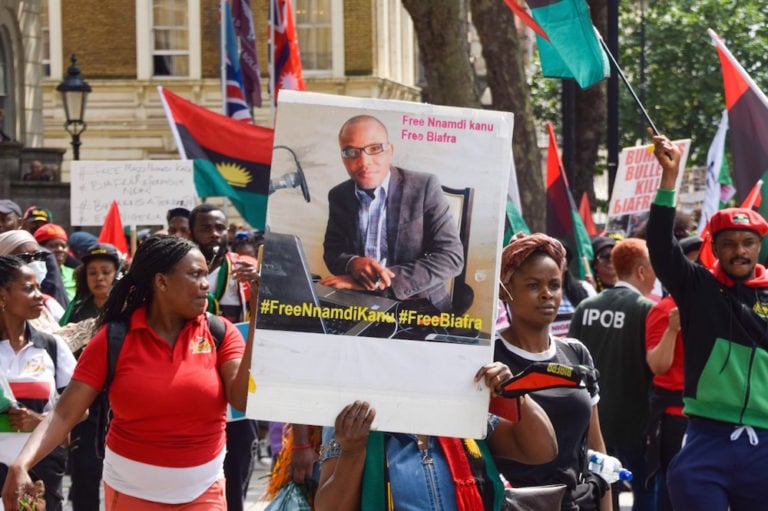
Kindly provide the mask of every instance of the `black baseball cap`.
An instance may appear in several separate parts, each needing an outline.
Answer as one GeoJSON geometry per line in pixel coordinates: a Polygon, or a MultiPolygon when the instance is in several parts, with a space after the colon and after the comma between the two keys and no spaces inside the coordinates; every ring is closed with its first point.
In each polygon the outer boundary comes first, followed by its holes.
{"type": "Polygon", "coordinates": [[[598,236],[592,239],[592,243],[593,253],[595,257],[603,249],[607,247],[612,247],[616,245],[616,240],[610,237],[604,236],[598,236]]]}
{"type": "Polygon", "coordinates": [[[81,260],[83,264],[87,264],[92,260],[98,258],[104,258],[113,260],[118,267],[121,265],[121,258],[120,254],[114,245],[107,243],[96,243],[89,248],[86,253],[82,256],[81,260]]]}

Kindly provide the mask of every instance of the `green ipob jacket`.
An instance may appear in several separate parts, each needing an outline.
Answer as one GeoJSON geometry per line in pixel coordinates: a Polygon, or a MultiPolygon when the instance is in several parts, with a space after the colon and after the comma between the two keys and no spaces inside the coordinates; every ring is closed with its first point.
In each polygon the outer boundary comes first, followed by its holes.
{"type": "Polygon", "coordinates": [[[768,279],[765,268],[760,265],[756,266],[756,277],[748,282],[735,284],[717,268],[711,271],[686,259],[673,236],[674,208],[653,204],[648,224],[648,245],[651,261],[658,277],[673,297],[679,307],[684,347],[685,369],[684,410],[686,414],[737,424],[742,424],[768,429],[768,279]]]}

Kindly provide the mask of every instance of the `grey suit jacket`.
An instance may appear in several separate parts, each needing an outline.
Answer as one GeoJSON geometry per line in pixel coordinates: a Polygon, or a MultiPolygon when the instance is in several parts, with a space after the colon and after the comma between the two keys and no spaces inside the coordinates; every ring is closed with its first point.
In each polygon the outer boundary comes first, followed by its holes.
{"type": "MultiPolygon", "coordinates": [[[[464,265],[463,250],[456,225],[449,211],[449,207],[437,178],[433,175],[391,167],[387,204],[387,266],[395,275],[392,281],[391,292],[396,299],[426,298],[441,311],[449,311],[452,305],[443,281],[461,274],[464,265]]],[[[336,275],[344,275],[350,258],[364,254],[360,238],[358,226],[358,200],[355,194],[355,184],[350,178],[329,191],[329,216],[324,241],[324,260],[330,272],[336,275]]]]}

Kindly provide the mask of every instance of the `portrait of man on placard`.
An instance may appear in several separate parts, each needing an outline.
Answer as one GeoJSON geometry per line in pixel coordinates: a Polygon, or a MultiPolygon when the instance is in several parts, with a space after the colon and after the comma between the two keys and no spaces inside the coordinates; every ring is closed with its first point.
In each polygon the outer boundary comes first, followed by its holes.
{"type": "MultiPolygon", "coordinates": [[[[428,167],[414,159],[415,169],[408,168],[395,158],[402,141],[394,140],[386,124],[373,113],[350,109],[350,115],[340,120],[338,130],[325,137],[323,151],[331,154],[328,166],[334,168],[333,176],[326,176],[320,186],[312,186],[311,195],[317,199],[321,187],[327,199],[327,210],[302,218],[302,222],[313,225],[312,234],[299,235],[297,239],[278,239],[280,233],[296,233],[296,227],[273,215],[266,244],[263,303],[259,318],[262,328],[285,329],[332,334],[476,344],[490,342],[490,321],[468,313],[475,299],[475,292],[467,277],[467,258],[472,221],[474,187],[467,187],[465,180],[454,179],[465,186],[453,188],[444,185],[436,174],[419,170],[428,167]],[[287,311],[287,305],[306,307],[302,312],[287,311]],[[325,219],[324,225],[317,225],[320,218],[325,219]]],[[[277,194],[270,198],[271,211],[279,208],[289,195],[277,194]]],[[[292,169],[291,163],[284,169],[280,162],[273,161],[273,176],[292,169]]],[[[414,144],[402,143],[404,150],[414,151],[414,144]]]]}
{"type": "Polygon", "coordinates": [[[303,423],[325,423],[338,412],[338,405],[355,395],[375,400],[379,408],[395,407],[399,410],[384,427],[405,431],[434,431],[442,434],[478,431],[488,406],[471,384],[470,372],[491,359],[501,238],[511,156],[512,114],[413,103],[282,91],[276,120],[267,224],[263,252],[256,332],[259,354],[251,365],[256,386],[248,406],[265,416],[303,423]],[[428,360],[434,370],[428,383],[418,378],[414,365],[428,360]],[[318,405],[310,409],[294,405],[308,400],[318,405]]]}

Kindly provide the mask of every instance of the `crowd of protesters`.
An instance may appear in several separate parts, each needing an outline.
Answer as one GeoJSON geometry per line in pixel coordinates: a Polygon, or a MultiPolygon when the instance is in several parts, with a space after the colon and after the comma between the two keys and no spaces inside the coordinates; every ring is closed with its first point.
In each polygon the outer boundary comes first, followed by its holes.
{"type": "MultiPolygon", "coordinates": [[[[586,281],[575,278],[571,248],[543,234],[516,235],[503,250],[499,286],[500,310],[505,320],[495,340],[494,362],[479,368],[474,382],[484,382],[496,402],[506,383],[535,363],[566,365],[600,377],[585,387],[541,388],[513,398],[515,413],[508,417],[492,404],[486,441],[370,431],[376,412],[371,404],[358,400],[341,410],[333,427],[321,431],[305,425],[283,425],[282,482],[292,479],[301,484],[315,478],[315,509],[416,509],[497,510],[513,494],[503,486],[541,488],[556,484],[562,489],[552,510],[618,510],[618,493],[632,491],[634,511],[760,509],[768,497],[760,468],[768,459],[768,380],[768,277],[757,259],[761,240],[768,232],[768,223],[751,209],[723,209],[710,220],[711,247],[716,261],[712,269],[702,266],[696,256],[707,245],[691,233],[692,220],[676,212],[673,191],[680,160],[679,150],[662,135],[653,140],[664,173],[648,222],[626,237],[610,233],[592,238],[593,256],[586,281]],[[588,469],[590,450],[615,456],[635,475],[633,482],[608,484],[588,469]]],[[[224,211],[210,204],[169,210],[167,230],[144,235],[131,258],[83,231],[67,232],[44,207],[21,208],[8,199],[0,200],[0,370],[0,471],[5,509],[13,510],[38,480],[45,482],[45,509],[57,511],[68,497],[76,511],[99,509],[102,483],[106,510],[242,510],[255,454],[266,441],[259,424],[244,417],[252,347],[232,324],[249,320],[250,297],[260,284],[256,254],[264,238],[228,221],[224,211]],[[101,390],[107,389],[113,414],[102,454],[99,449],[101,390]],[[62,480],[67,466],[72,479],[70,496],[63,495],[62,480]]]]}

